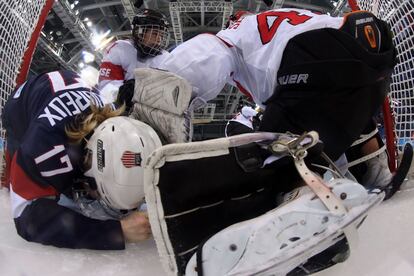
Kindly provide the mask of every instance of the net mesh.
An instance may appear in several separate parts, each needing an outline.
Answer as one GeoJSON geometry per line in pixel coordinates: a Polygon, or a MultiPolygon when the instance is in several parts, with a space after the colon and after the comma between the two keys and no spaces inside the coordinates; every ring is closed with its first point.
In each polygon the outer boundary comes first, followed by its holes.
{"type": "Polygon", "coordinates": [[[411,0],[373,0],[358,0],[359,7],[363,10],[367,10],[372,12],[380,18],[388,22],[394,35],[394,41],[398,55],[398,63],[393,74],[390,95],[391,105],[395,121],[395,133],[398,145],[400,149],[407,142],[413,143],[414,139],[414,2],[411,0]]]}
{"type": "MultiPolygon", "coordinates": [[[[37,24],[38,19],[45,4],[46,0],[22,0],[18,1],[0,0],[0,88],[0,115],[2,114],[4,105],[8,97],[16,85],[16,79],[22,64],[24,55],[32,34],[37,24]]],[[[5,132],[0,119],[0,131],[1,139],[0,143],[1,147],[0,150],[3,151],[5,132]]],[[[29,57],[26,62],[31,62],[29,57]]],[[[4,158],[0,158],[1,163],[4,158]]],[[[1,164],[0,168],[4,169],[1,164]]]]}
{"type": "MultiPolygon", "coordinates": [[[[414,37],[414,2],[411,0],[358,0],[358,4],[362,10],[368,10],[372,12],[389,23],[395,36],[394,39],[397,49],[399,62],[393,75],[390,95],[391,103],[395,121],[395,134],[397,138],[398,145],[401,146],[407,142],[413,143],[414,139],[414,37]]],[[[0,0],[0,94],[0,116],[6,100],[16,85],[16,78],[22,63],[24,54],[43,8],[47,0],[20,0],[14,1],[4,0],[0,0]]],[[[3,149],[4,130],[0,120],[0,150],[3,149]]],[[[26,62],[31,62],[29,57],[26,62]]]]}

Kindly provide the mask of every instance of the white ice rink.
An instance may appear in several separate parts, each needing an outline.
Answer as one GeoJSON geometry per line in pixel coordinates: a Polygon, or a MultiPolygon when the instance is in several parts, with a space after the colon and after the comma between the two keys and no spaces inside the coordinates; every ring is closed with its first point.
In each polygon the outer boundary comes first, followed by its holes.
{"type": "MultiPolygon", "coordinates": [[[[125,251],[101,251],[60,249],[27,242],[16,234],[11,217],[7,191],[0,188],[0,275],[5,276],[93,276],[104,276],[108,275],[125,276],[138,276],[143,275],[150,276],[165,275],[159,261],[154,241],[149,241],[128,247],[125,251]]],[[[359,243],[358,247],[347,261],[315,275],[322,276],[334,275],[339,276],[407,276],[414,275],[414,183],[409,182],[403,185],[403,191],[399,192],[389,201],[383,203],[372,212],[361,227],[359,233],[359,243]]]]}

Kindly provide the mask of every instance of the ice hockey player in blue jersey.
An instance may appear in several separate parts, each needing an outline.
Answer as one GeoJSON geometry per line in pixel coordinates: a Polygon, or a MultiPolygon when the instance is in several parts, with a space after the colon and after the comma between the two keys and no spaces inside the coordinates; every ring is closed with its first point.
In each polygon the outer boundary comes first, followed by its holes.
{"type": "MultiPolygon", "coordinates": [[[[97,161],[96,156],[105,157],[105,151],[109,155],[114,153],[108,149],[115,148],[119,154],[125,153],[118,159],[126,164],[123,169],[129,169],[135,178],[142,172],[138,163],[130,162],[129,156],[143,158],[140,154],[125,154],[130,148],[126,139],[142,130],[146,133],[145,125],[127,118],[118,116],[123,112],[123,107],[117,109],[111,105],[104,105],[96,90],[86,85],[76,73],[69,71],[55,71],[30,78],[13,92],[5,105],[2,120],[6,130],[7,142],[6,148],[9,159],[7,170],[7,181],[10,191],[13,217],[18,234],[26,240],[59,247],[118,250],[124,249],[126,241],[134,242],[148,238],[151,233],[146,213],[137,211],[114,214],[110,212],[112,206],[117,206],[119,210],[138,208],[140,198],[111,198],[111,192],[97,175],[89,172],[90,177],[85,176],[92,163],[100,161],[100,171],[107,181],[116,186],[118,180],[109,178],[104,173],[113,174],[111,166],[105,166],[103,159],[97,161]],[[92,193],[86,197],[76,198],[74,191],[79,188],[85,194],[85,187],[89,187],[92,193]],[[107,193],[101,201],[95,199],[99,193],[96,188],[106,189],[107,193]],[[110,139],[123,143],[117,146],[111,144],[110,139]],[[107,213],[103,208],[90,208],[94,206],[106,206],[107,213]],[[112,139],[114,135],[122,136],[122,139],[112,139]],[[101,209],[100,213],[92,212],[101,209]],[[125,134],[127,128],[129,134],[125,134]]],[[[126,177],[121,177],[119,181],[130,181],[131,174],[118,168],[126,177]]],[[[143,191],[131,193],[143,198],[143,191]]]]}

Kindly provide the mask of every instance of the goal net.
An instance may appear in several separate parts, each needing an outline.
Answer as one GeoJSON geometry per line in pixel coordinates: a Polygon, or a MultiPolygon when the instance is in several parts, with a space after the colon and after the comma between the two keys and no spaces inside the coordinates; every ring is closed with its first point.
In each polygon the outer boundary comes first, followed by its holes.
{"type": "MultiPolygon", "coordinates": [[[[385,114],[387,118],[391,120],[391,126],[387,129],[394,135],[394,139],[388,136],[389,148],[400,149],[407,142],[413,143],[414,139],[414,4],[412,0],[349,0],[357,3],[361,9],[371,11],[380,18],[385,20],[389,23],[394,34],[394,41],[397,48],[399,62],[393,74],[389,101],[392,116],[385,114]]],[[[0,115],[6,100],[17,84],[22,83],[26,77],[30,64],[35,46],[40,34],[41,29],[53,4],[54,0],[0,0],[0,43],[1,47],[0,56],[0,115]]],[[[3,151],[5,131],[0,120],[0,150],[3,151]]]]}
{"type": "MultiPolygon", "coordinates": [[[[413,143],[414,139],[414,2],[411,0],[358,0],[359,9],[370,11],[380,18],[388,22],[394,35],[394,41],[397,51],[398,64],[395,68],[390,89],[389,102],[393,119],[393,123],[392,130],[396,140],[387,142],[395,142],[395,146],[400,151],[405,143],[413,143]]],[[[390,136],[386,138],[390,141],[390,136]]],[[[386,114],[383,116],[390,116],[386,114]]]]}
{"type": "MultiPolygon", "coordinates": [[[[0,58],[0,114],[2,114],[4,105],[10,94],[17,85],[23,82],[26,77],[31,61],[33,53],[42,27],[53,4],[54,0],[22,0],[16,1],[4,0],[0,0],[0,46],[1,44],[0,58]]],[[[3,154],[5,133],[0,120],[0,137],[1,135],[0,148],[3,154]]],[[[1,170],[3,176],[3,168],[4,164],[0,164],[1,170]]],[[[0,162],[4,163],[2,157],[0,162]]]]}

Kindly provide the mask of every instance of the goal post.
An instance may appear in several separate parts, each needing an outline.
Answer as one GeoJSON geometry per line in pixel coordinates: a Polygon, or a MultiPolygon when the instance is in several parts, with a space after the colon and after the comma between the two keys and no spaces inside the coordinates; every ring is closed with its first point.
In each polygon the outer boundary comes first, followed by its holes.
{"type": "Polygon", "coordinates": [[[37,43],[39,37],[45,23],[48,15],[53,5],[54,0],[46,0],[43,8],[40,13],[37,23],[31,35],[26,49],[23,56],[20,70],[16,78],[16,85],[20,85],[26,80],[29,70],[32,59],[37,43]]]}
{"type": "MultiPolygon", "coordinates": [[[[0,112],[3,113],[3,107],[9,96],[18,84],[22,84],[25,80],[27,76],[35,49],[42,29],[48,14],[53,6],[54,0],[18,0],[14,1],[4,0],[0,0],[0,42],[1,46],[0,57],[0,112]]],[[[5,131],[0,120],[0,134],[1,138],[0,145],[2,153],[4,152],[4,147],[5,131]]],[[[3,162],[6,154],[2,154],[1,163],[2,186],[6,185],[4,172],[5,162],[3,162]]]]}
{"type": "Polygon", "coordinates": [[[398,157],[398,150],[401,150],[405,143],[409,143],[413,144],[414,140],[414,2],[411,0],[348,0],[349,7],[353,10],[359,9],[369,11],[381,19],[389,23],[391,30],[394,36],[393,40],[396,47],[398,63],[395,67],[388,97],[384,103],[383,107],[384,129],[384,134],[386,138],[386,144],[390,159],[389,165],[391,170],[395,170],[398,157]]]}

